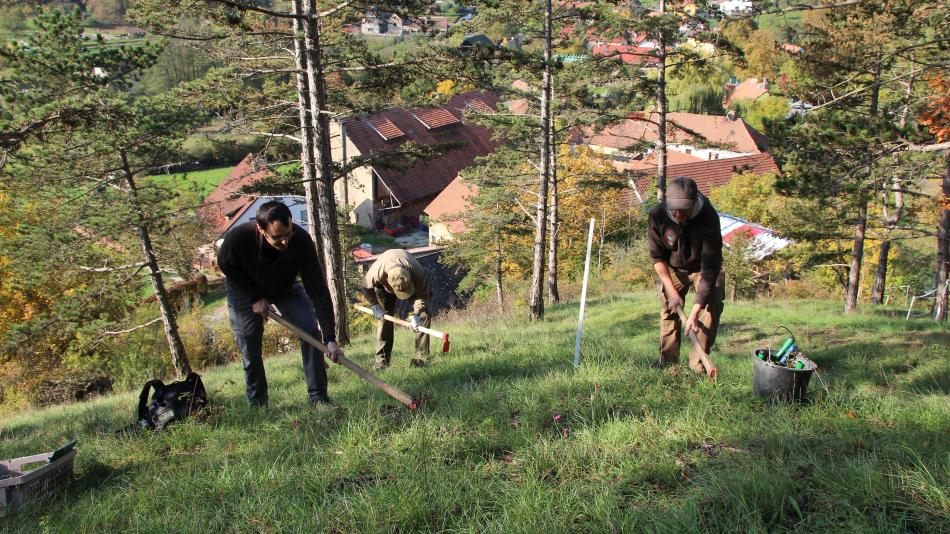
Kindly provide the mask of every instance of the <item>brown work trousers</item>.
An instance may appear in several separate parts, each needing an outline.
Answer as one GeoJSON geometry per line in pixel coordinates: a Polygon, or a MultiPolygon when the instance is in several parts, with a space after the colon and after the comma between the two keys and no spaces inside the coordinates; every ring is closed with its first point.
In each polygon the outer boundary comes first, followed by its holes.
{"type": "MultiPolygon", "coordinates": [[[[391,355],[394,342],[394,324],[387,320],[379,320],[377,330],[377,350],[375,360],[377,367],[389,366],[391,359],[391,355]]],[[[417,358],[425,360],[429,357],[430,348],[429,335],[420,332],[415,335],[415,353],[417,358]]],[[[384,291],[377,291],[377,295],[387,315],[395,315],[397,299],[395,295],[384,291]]],[[[431,327],[431,318],[425,309],[414,308],[413,313],[420,316],[422,326],[427,328],[431,327]]]]}
{"type": "MultiPolygon", "coordinates": [[[[660,322],[660,365],[670,365],[679,362],[682,329],[681,319],[676,311],[669,308],[665,292],[661,282],[657,281],[659,285],[659,294],[662,308],[660,322]]],[[[707,301],[698,316],[699,330],[696,335],[707,355],[716,339],[721,315],[724,307],[725,290],[724,283],[724,272],[721,272],[707,301]]],[[[670,268],[670,273],[673,284],[684,302],[690,287],[699,284],[700,273],[691,273],[670,268]]],[[[688,358],[689,366],[694,372],[704,374],[705,369],[701,362],[700,353],[696,348],[691,346],[688,358]]],[[[684,311],[689,315],[688,308],[684,307],[684,311]]]]}

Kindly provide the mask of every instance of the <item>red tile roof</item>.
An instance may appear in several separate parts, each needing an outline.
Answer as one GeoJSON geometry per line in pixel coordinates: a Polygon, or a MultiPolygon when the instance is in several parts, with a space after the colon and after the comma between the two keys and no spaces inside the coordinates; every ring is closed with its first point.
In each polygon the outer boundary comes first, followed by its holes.
{"type": "MultiPolygon", "coordinates": [[[[356,119],[345,122],[346,134],[362,155],[381,154],[391,150],[410,140],[422,145],[463,141],[465,146],[447,153],[439,157],[404,170],[381,165],[374,167],[374,172],[400,203],[405,204],[434,197],[453,181],[461,170],[473,164],[475,158],[491,153],[500,144],[491,138],[491,130],[482,126],[460,122],[455,126],[431,130],[423,127],[411,112],[402,108],[392,108],[361,119],[356,119]],[[381,118],[387,119],[407,135],[388,142],[381,138],[369,125],[369,121],[381,118]]],[[[440,108],[457,121],[461,120],[468,103],[475,97],[493,108],[497,103],[497,98],[494,94],[479,92],[470,92],[456,95],[440,108]]]]}
{"type": "Polygon", "coordinates": [[[600,43],[593,46],[592,51],[592,55],[596,57],[620,57],[624,64],[637,65],[647,63],[659,63],[659,58],[655,54],[656,48],[610,43],[600,43]]]}
{"type": "Polygon", "coordinates": [[[447,110],[440,108],[415,110],[412,115],[430,130],[441,127],[453,124],[457,124],[461,121],[447,110]]]}
{"type": "Polygon", "coordinates": [[[242,187],[252,184],[266,177],[274,176],[274,173],[264,166],[256,169],[253,154],[248,154],[229,174],[222,183],[209,194],[198,208],[198,214],[204,225],[208,238],[217,239],[230,226],[231,222],[240,217],[243,213],[253,202],[254,198],[243,196],[234,197],[242,187]]]}
{"type": "Polygon", "coordinates": [[[470,209],[472,205],[469,199],[477,193],[477,188],[463,182],[458,176],[437,196],[425,207],[424,212],[438,222],[444,222],[448,227],[450,232],[457,233],[467,231],[464,223],[459,216],[464,212],[470,209]]]}
{"type": "MultiPolygon", "coordinates": [[[[702,193],[707,196],[713,188],[728,184],[735,173],[745,173],[762,174],[770,172],[780,173],[779,168],[770,154],[763,153],[747,156],[715,160],[703,160],[696,162],[667,166],[667,175],[668,179],[680,176],[685,176],[694,180],[702,193]]],[[[650,169],[636,170],[632,171],[634,183],[642,195],[655,180],[656,166],[650,169]]]]}
{"type": "Polygon", "coordinates": [[[740,83],[730,95],[726,98],[726,103],[733,102],[739,100],[754,100],[768,93],[768,85],[765,81],[761,82],[756,78],[749,78],[740,83]]]}
{"type": "Polygon", "coordinates": [[[389,119],[383,118],[377,118],[379,119],[370,120],[369,123],[370,127],[374,130],[384,139],[388,141],[404,136],[404,132],[397,127],[389,119]]]}
{"type": "Polygon", "coordinates": [[[472,98],[466,101],[466,105],[473,110],[479,113],[486,113],[488,114],[497,112],[493,105],[492,106],[486,103],[485,101],[478,98],[472,98]]]}
{"type": "MultiPolygon", "coordinates": [[[[711,143],[722,149],[738,152],[759,153],[768,148],[768,139],[741,119],[732,120],[725,116],[720,116],[678,112],[667,113],[667,134],[668,142],[685,144],[698,141],[711,143]],[[689,132],[694,132],[701,137],[694,136],[689,132]]],[[[656,113],[651,113],[648,117],[643,114],[633,114],[626,120],[595,133],[592,128],[584,128],[575,138],[575,142],[598,146],[622,149],[640,142],[652,144],[657,140],[656,113]]]]}
{"type": "MultiPolygon", "coordinates": [[[[613,162],[615,168],[620,172],[656,169],[657,163],[657,156],[655,150],[642,159],[635,159],[623,160],[615,159],[613,162]]],[[[673,150],[667,150],[667,166],[696,162],[705,161],[701,158],[673,150]]]]}
{"type": "Polygon", "coordinates": [[[509,112],[515,115],[526,115],[530,110],[531,104],[529,100],[524,98],[517,99],[511,100],[502,103],[507,108],[509,112]]]}

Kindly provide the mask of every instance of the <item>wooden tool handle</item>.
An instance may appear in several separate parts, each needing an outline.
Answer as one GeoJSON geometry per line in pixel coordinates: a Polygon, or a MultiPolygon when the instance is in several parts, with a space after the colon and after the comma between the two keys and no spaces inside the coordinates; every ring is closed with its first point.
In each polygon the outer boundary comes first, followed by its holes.
{"type": "MultiPolygon", "coordinates": [[[[419,326],[417,331],[442,339],[445,343],[443,352],[447,352],[448,348],[447,347],[448,334],[425,327],[419,326]]],[[[396,324],[411,328],[411,323],[394,316],[386,314],[382,318],[396,324]]],[[[353,305],[354,309],[369,315],[374,315],[371,309],[361,305],[353,305]]]]}
{"type": "MultiPolygon", "coordinates": [[[[715,381],[718,375],[718,370],[712,361],[710,357],[703,348],[702,345],[695,332],[689,330],[688,335],[694,347],[699,351],[701,360],[707,372],[708,377],[715,381]]],[[[680,317],[684,325],[688,322],[688,318],[683,310],[682,306],[677,306],[675,310],[680,317]]]]}
{"type": "MultiPolygon", "coordinates": [[[[344,356],[341,355],[337,357],[337,362],[355,373],[363,379],[369,382],[379,389],[383,391],[412,410],[417,409],[417,403],[410,396],[393,386],[385,382],[353,362],[344,356]]],[[[267,316],[283,326],[321,351],[329,354],[329,350],[326,346],[311,335],[305,332],[285,319],[280,315],[269,309],[267,312],[267,316]]]]}

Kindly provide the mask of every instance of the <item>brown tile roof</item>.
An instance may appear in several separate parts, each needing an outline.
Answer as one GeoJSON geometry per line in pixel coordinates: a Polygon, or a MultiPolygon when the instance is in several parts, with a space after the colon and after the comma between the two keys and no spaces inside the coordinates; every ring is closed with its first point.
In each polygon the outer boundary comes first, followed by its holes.
{"type": "Polygon", "coordinates": [[[362,155],[366,156],[388,152],[410,140],[422,145],[462,141],[466,146],[447,153],[439,157],[404,170],[380,165],[373,168],[376,174],[397,200],[403,204],[434,197],[453,181],[462,169],[472,165],[475,158],[489,154],[498,146],[498,142],[491,139],[491,131],[486,127],[460,122],[466,108],[473,99],[481,100],[486,106],[493,107],[497,104],[497,97],[491,93],[470,92],[453,96],[448,102],[439,108],[457,120],[454,125],[433,129],[424,128],[411,112],[402,108],[392,108],[361,119],[355,119],[345,122],[346,134],[362,155]],[[370,126],[368,122],[382,118],[386,118],[407,135],[388,142],[381,138],[370,126]]]}
{"type": "MultiPolygon", "coordinates": [[[[686,143],[700,141],[714,144],[719,148],[736,152],[759,153],[768,148],[768,139],[741,119],[732,120],[725,116],[706,115],[680,112],[667,113],[668,128],[668,143],[686,143]],[[685,130],[699,134],[698,138],[685,130]]],[[[643,114],[633,114],[626,120],[595,133],[592,128],[585,128],[575,138],[575,142],[598,146],[622,149],[640,142],[652,144],[657,140],[656,113],[651,113],[648,117],[643,114]]]]}
{"type": "Polygon", "coordinates": [[[530,100],[523,98],[511,100],[502,103],[507,108],[509,112],[515,115],[526,115],[530,110],[530,100]]]}
{"type": "MultiPolygon", "coordinates": [[[[713,188],[723,186],[730,182],[735,173],[745,173],[762,174],[770,172],[780,173],[779,168],[770,154],[762,153],[748,156],[715,160],[703,160],[696,162],[667,166],[667,175],[668,179],[680,176],[685,176],[694,180],[702,193],[707,196],[713,188]]],[[[650,169],[636,170],[631,171],[634,182],[641,194],[655,181],[656,166],[650,169]]]]}
{"type": "Polygon", "coordinates": [[[425,207],[424,212],[438,222],[444,222],[448,227],[450,232],[457,233],[467,231],[464,223],[459,216],[473,206],[469,199],[477,193],[477,188],[463,182],[460,177],[456,177],[448,186],[425,207]]]}
{"type": "MultiPolygon", "coordinates": [[[[655,150],[642,159],[630,159],[626,160],[616,159],[613,162],[614,167],[620,172],[647,170],[651,169],[655,171],[657,164],[657,158],[655,150]]],[[[704,161],[703,159],[695,156],[672,150],[667,150],[667,166],[696,162],[704,161]]]]}
{"type": "Polygon", "coordinates": [[[638,65],[648,63],[658,63],[659,59],[655,52],[656,48],[609,43],[595,44],[592,48],[592,55],[596,57],[605,57],[614,58],[619,57],[623,63],[631,65],[638,65]]]}
{"type": "Polygon", "coordinates": [[[379,134],[383,139],[389,141],[404,136],[404,132],[397,127],[389,119],[383,118],[380,118],[369,121],[369,126],[379,134]]]}
{"type": "Polygon", "coordinates": [[[424,126],[430,130],[453,124],[457,124],[461,121],[447,110],[440,108],[426,109],[413,111],[412,115],[421,122],[424,126]]]}
{"type": "Polygon", "coordinates": [[[726,103],[733,102],[739,100],[754,100],[768,93],[768,85],[765,81],[761,82],[756,78],[749,78],[740,83],[730,95],[726,98],[726,103]]]}
{"type": "Polygon", "coordinates": [[[258,181],[266,177],[274,176],[273,172],[266,167],[255,168],[253,154],[248,154],[229,174],[222,183],[209,194],[198,208],[198,214],[204,225],[207,236],[211,239],[217,239],[228,228],[232,221],[240,217],[243,213],[253,202],[254,198],[243,196],[232,198],[243,187],[258,181]]]}
{"type": "Polygon", "coordinates": [[[466,101],[466,105],[473,110],[479,113],[488,114],[495,113],[496,111],[495,107],[488,104],[485,101],[478,98],[473,98],[466,101]]]}

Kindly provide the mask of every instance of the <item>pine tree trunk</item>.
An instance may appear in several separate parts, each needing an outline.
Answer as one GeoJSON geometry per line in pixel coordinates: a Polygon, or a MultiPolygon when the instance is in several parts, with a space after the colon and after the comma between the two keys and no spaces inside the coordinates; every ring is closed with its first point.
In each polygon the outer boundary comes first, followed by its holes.
{"type": "Polygon", "coordinates": [[[552,157],[552,161],[550,169],[551,174],[550,193],[551,204],[550,209],[549,248],[548,249],[548,281],[547,279],[549,298],[549,303],[557,305],[560,301],[558,286],[559,268],[558,257],[559,239],[558,241],[559,219],[559,202],[556,163],[556,149],[552,148],[551,153],[552,157]]]}
{"type": "MultiPolygon", "coordinates": [[[[902,190],[902,181],[899,175],[895,173],[892,191],[894,195],[894,204],[893,211],[889,212],[886,194],[883,212],[884,218],[883,222],[886,234],[881,246],[871,298],[872,304],[882,304],[884,300],[884,293],[886,289],[886,279],[889,261],[889,251],[891,246],[890,233],[895,226],[900,222],[904,207],[904,196],[902,190]]],[[[899,163],[898,156],[894,155],[895,165],[899,163]]]]}
{"type": "MultiPolygon", "coordinates": [[[[333,306],[336,325],[336,337],[339,344],[349,343],[348,326],[348,301],[346,297],[345,277],[343,271],[337,210],[333,190],[333,169],[330,145],[330,135],[325,78],[323,67],[319,19],[309,18],[304,22],[305,32],[304,44],[307,60],[307,80],[310,91],[310,113],[313,124],[313,159],[315,163],[315,178],[320,238],[322,246],[324,268],[333,306]]],[[[315,0],[306,0],[303,11],[309,15],[318,13],[315,0]]]]}
{"type": "MultiPolygon", "coordinates": [[[[867,190],[863,187],[859,194],[858,219],[855,228],[855,235],[851,265],[849,274],[847,294],[844,312],[849,313],[856,311],[860,289],[860,279],[867,225],[867,212],[869,200],[867,190]]],[[[876,58],[874,77],[870,94],[870,107],[869,111],[872,117],[877,116],[879,104],[880,80],[882,64],[882,52],[879,47],[876,58]]],[[[873,184],[873,163],[869,162],[867,170],[869,178],[867,187],[873,184]]]]}
{"type": "MultiPolygon", "coordinates": [[[[658,41],[659,59],[657,67],[658,73],[656,98],[658,119],[657,123],[658,137],[656,146],[657,158],[657,197],[659,202],[663,202],[665,198],[667,183],[667,123],[666,119],[667,111],[666,84],[665,72],[666,68],[666,51],[665,36],[661,31],[658,41]]],[[[665,11],[665,0],[660,0],[659,11],[662,15],[665,11]]]]}
{"type": "Polygon", "coordinates": [[[533,258],[531,293],[529,303],[531,321],[542,320],[544,316],[543,282],[547,215],[548,189],[550,177],[550,139],[551,125],[550,108],[551,104],[552,52],[551,26],[552,22],[552,0],[545,0],[544,43],[544,69],[542,81],[541,109],[540,124],[541,128],[540,143],[540,170],[533,258]]]}
{"type": "Polygon", "coordinates": [[[947,282],[950,269],[950,149],[945,154],[946,167],[942,183],[941,212],[938,225],[937,240],[937,265],[936,284],[935,321],[947,321],[948,293],[947,282]]]}
{"type": "Polygon", "coordinates": [[[845,308],[845,313],[851,313],[855,311],[857,307],[858,298],[860,287],[860,273],[862,264],[867,222],[867,214],[868,198],[866,193],[862,192],[860,196],[858,210],[858,219],[855,225],[855,233],[851,265],[848,280],[847,294],[845,308]]]}
{"type": "Polygon", "coordinates": [[[885,290],[889,256],[889,251],[891,246],[891,242],[888,238],[881,242],[880,247],[878,261],[876,269],[875,279],[873,284],[871,296],[871,304],[879,305],[883,303],[885,290]]]}
{"type": "MultiPolygon", "coordinates": [[[[313,158],[313,123],[309,108],[310,91],[307,76],[307,56],[305,48],[304,25],[300,19],[293,18],[295,64],[298,72],[296,77],[298,98],[301,147],[301,163],[307,209],[309,220],[309,233],[317,249],[318,257],[323,258],[323,248],[319,228],[319,219],[316,201],[315,162],[313,158]]],[[[302,0],[294,0],[292,7],[294,14],[303,14],[302,0]]]]}
{"type": "Polygon", "coordinates": [[[138,196],[138,191],[127,156],[126,151],[119,149],[122,167],[128,190],[129,201],[136,218],[137,227],[146,264],[149,269],[154,293],[158,302],[167,340],[172,358],[172,363],[178,378],[191,372],[190,364],[178,330],[175,311],[171,305],[164,284],[162,275],[152,245],[147,221],[138,196]]]}

